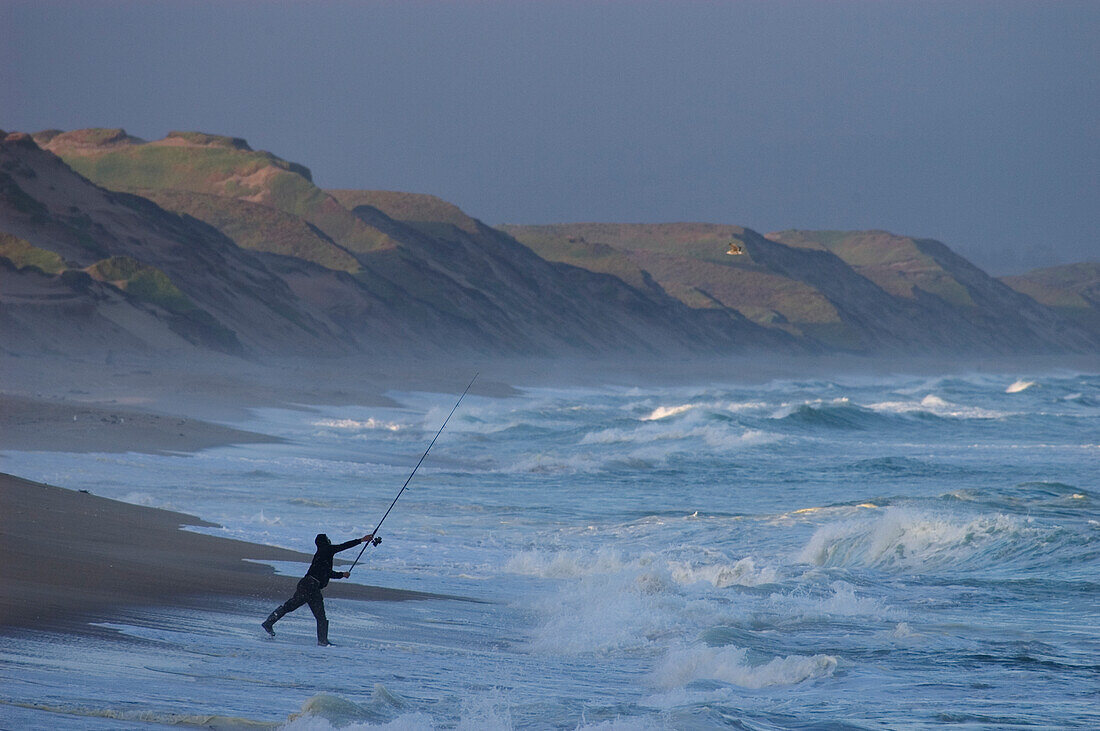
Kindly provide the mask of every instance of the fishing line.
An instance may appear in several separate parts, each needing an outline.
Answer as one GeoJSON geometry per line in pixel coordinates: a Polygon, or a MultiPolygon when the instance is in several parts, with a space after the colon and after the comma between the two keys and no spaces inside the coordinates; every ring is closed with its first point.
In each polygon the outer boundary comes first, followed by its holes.
{"type": "Polygon", "coordinates": [[[374,540],[364,544],[348,572],[354,569],[368,545],[379,545],[382,539],[377,534],[381,526],[411,481],[413,477],[452,416],[480,373],[476,372],[474,376],[458,399],[429,445],[382,517],[378,522],[372,533],[374,540]]]}

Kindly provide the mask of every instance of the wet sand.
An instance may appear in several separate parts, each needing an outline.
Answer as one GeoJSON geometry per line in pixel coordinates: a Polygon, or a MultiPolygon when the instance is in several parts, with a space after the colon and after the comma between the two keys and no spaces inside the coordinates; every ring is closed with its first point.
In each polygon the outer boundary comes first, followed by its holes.
{"type": "MultiPolygon", "coordinates": [[[[82,492],[36,483],[0,472],[0,627],[0,631],[29,628],[80,631],[88,628],[88,622],[115,618],[127,610],[152,606],[209,606],[217,600],[250,599],[272,602],[272,608],[292,594],[298,577],[278,576],[271,567],[249,561],[301,561],[303,574],[312,555],[273,547],[204,535],[180,529],[185,526],[209,526],[213,525],[189,515],[123,503],[82,492]]],[[[366,600],[400,600],[435,598],[431,595],[334,581],[326,590],[326,597],[366,600]]]]}
{"type": "MultiPolygon", "coordinates": [[[[211,526],[195,516],[128,504],[0,473],[0,632],[31,628],[96,632],[89,622],[114,619],[146,606],[205,606],[244,599],[260,600],[275,606],[291,596],[312,555],[180,530],[182,526],[211,526]],[[301,561],[301,574],[279,577],[271,567],[249,561],[301,561]]],[[[452,392],[463,387],[458,378],[384,367],[365,368],[358,361],[339,364],[290,363],[271,368],[235,361],[231,368],[215,359],[174,363],[95,363],[56,358],[27,359],[0,355],[0,470],[4,451],[188,453],[233,444],[282,442],[278,437],[231,428],[214,422],[246,419],[250,409],[261,407],[308,409],[320,403],[398,405],[384,393],[390,388],[452,392]]],[[[393,600],[443,598],[434,595],[333,581],[325,591],[326,597],[365,600],[393,600]]],[[[488,382],[478,386],[482,392],[506,396],[512,390],[503,384],[488,382]]]]}
{"type": "Polygon", "coordinates": [[[261,443],[277,443],[282,441],[275,437],[236,429],[192,418],[139,411],[115,404],[105,404],[58,399],[46,399],[0,394],[0,450],[87,452],[135,452],[152,453],[191,452],[228,444],[261,443]]]}

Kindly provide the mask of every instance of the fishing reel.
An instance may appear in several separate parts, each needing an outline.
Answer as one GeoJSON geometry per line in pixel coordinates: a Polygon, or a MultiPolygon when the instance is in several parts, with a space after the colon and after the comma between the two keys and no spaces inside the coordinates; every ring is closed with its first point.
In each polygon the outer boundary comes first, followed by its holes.
{"type": "Polygon", "coordinates": [[[379,536],[375,536],[371,542],[373,546],[378,546],[382,542],[382,538],[379,536]]]}

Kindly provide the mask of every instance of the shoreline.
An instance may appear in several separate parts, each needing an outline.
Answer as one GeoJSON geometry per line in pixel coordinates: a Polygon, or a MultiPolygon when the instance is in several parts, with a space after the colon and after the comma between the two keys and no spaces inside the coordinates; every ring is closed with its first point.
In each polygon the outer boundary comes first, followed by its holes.
{"type": "MultiPolygon", "coordinates": [[[[268,366],[240,362],[234,370],[225,363],[155,365],[150,363],[98,364],[48,359],[36,361],[0,356],[5,382],[0,397],[0,470],[5,451],[110,452],[185,454],[232,444],[286,443],[278,437],[236,429],[211,420],[246,419],[250,409],[269,407],[308,410],[314,405],[343,404],[401,407],[387,392],[424,391],[459,393],[476,363],[453,362],[444,370],[430,363],[409,364],[405,370],[383,363],[325,362],[309,370],[303,362],[284,361],[268,366]]],[[[195,603],[214,598],[251,598],[280,602],[292,594],[298,577],[278,576],[272,567],[249,561],[308,561],[310,554],[183,531],[184,526],[212,526],[198,517],[119,502],[72,490],[36,483],[0,472],[0,545],[6,558],[0,571],[0,633],[14,627],[79,627],[90,618],[111,616],[121,607],[195,603]]],[[[730,359],[727,371],[714,370],[718,361],[667,361],[661,369],[646,371],[644,362],[621,365],[528,359],[501,359],[485,369],[471,394],[502,399],[520,393],[519,387],[593,386],[617,383],[654,384],[677,374],[686,383],[699,383],[724,374],[747,385],[806,375],[816,368],[818,378],[838,373],[857,377],[896,370],[911,373],[979,372],[1023,375],[1035,370],[1095,370],[1096,360],[1040,357],[989,360],[936,368],[936,360],[905,362],[836,357],[775,363],[730,359]]],[[[333,598],[372,599],[442,598],[436,595],[334,582],[328,590],[333,598]]]]}
{"type": "MultiPolygon", "coordinates": [[[[183,527],[216,525],[186,514],[125,503],[0,473],[0,552],[5,557],[0,570],[0,633],[29,629],[90,632],[89,623],[116,618],[130,609],[174,605],[194,607],[235,598],[272,602],[272,609],[291,595],[300,576],[279,576],[272,567],[255,561],[302,561],[304,571],[312,555],[295,551],[187,531],[183,527]]],[[[464,598],[356,584],[333,582],[326,590],[326,597],[357,600],[392,601],[464,598]]]]}
{"type": "Polygon", "coordinates": [[[198,419],[136,410],[124,404],[60,399],[31,398],[0,393],[0,451],[54,451],[74,453],[115,453],[136,452],[153,454],[192,453],[215,447],[237,444],[285,443],[278,437],[241,430],[198,419]]]}

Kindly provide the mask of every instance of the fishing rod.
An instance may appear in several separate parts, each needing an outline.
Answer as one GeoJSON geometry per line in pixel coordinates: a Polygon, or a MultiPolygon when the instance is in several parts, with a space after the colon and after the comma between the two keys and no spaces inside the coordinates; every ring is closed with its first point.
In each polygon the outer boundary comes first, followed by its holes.
{"type": "Polygon", "coordinates": [[[476,371],[474,376],[458,399],[448,415],[405,482],[377,524],[372,534],[374,536],[373,540],[364,544],[348,572],[349,574],[356,566],[367,546],[372,544],[376,546],[380,544],[381,538],[377,534],[381,526],[409,484],[432,447],[453,415],[480,373],[476,371]]]}

